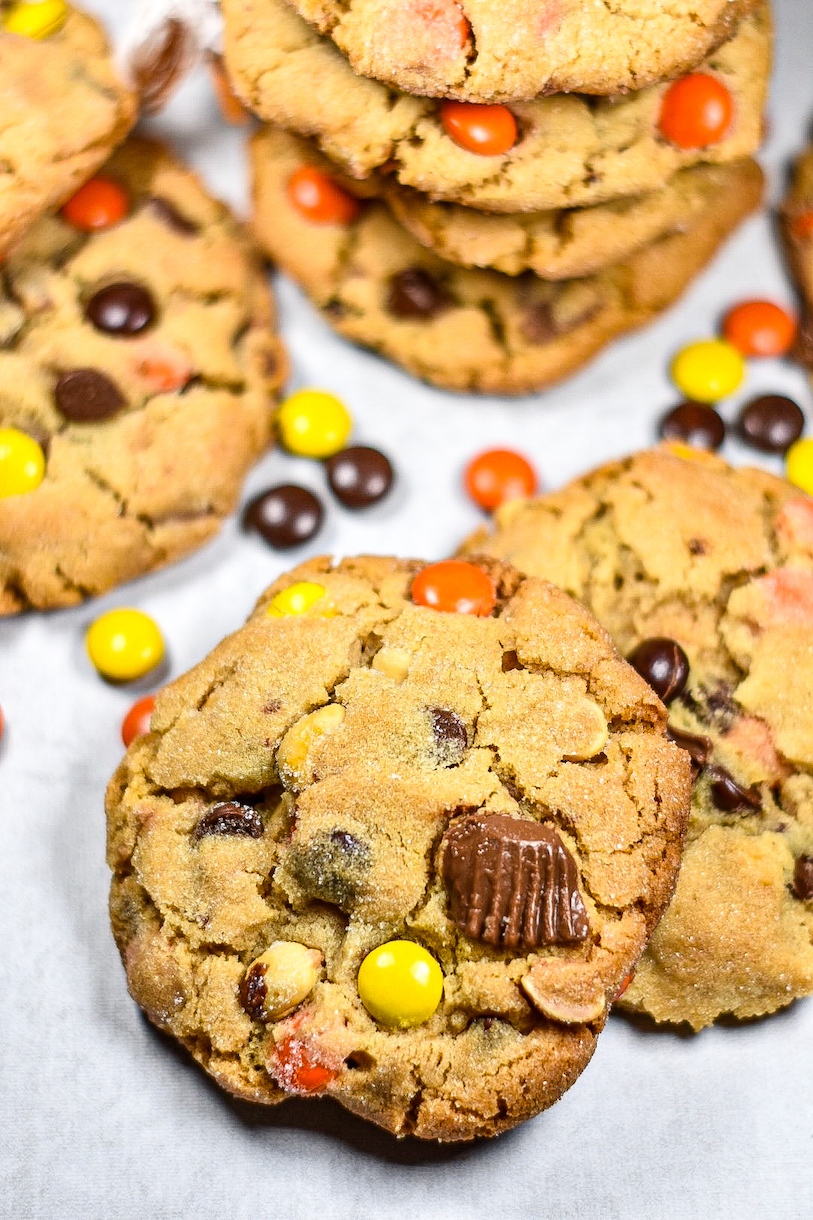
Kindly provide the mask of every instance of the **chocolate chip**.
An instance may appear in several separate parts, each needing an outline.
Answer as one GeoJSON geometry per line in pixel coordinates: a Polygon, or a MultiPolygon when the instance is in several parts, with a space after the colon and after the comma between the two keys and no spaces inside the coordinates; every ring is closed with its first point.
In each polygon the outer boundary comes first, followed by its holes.
{"type": "Polygon", "coordinates": [[[149,200],[149,207],[167,226],[183,236],[192,236],[199,232],[199,225],[181,214],[173,203],[162,197],[154,197],[149,200]]]}
{"type": "Polygon", "coordinates": [[[658,434],[661,439],[676,441],[705,450],[718,450],[722,444],[725,436],[725,425],[719,414],[711,406],[686,400],[672,409],[661,418],[658,428],[658,434]]]}
{"type": "Polygon", "coordinates": [[[749,809],[760,809],[762,803],[760,793],[752,788],[746,788],[739,784],[727,770],[719,766],[710,769],[711,783],[711,795],[715,806],[722,812],[734,812],[749,809]]]}
{"type": "Polygon", "coordinates": [[[111,334],[128,336],[140,333],[154,321],[156,312],[152,296],[145,288],[131,282],[121,281],[110,285],[98,291],[88,302],[85,308],[85,317],[100,331],[111,334]]]}
{"type": "Polygon", "coordinates": [[[737,420],[737,431],[743,441],[761,451],[769,453],[784,453],[801,436],[804,426],[804,415],[798,404],[794,400],[782,395],[773,394],[756,397],[745,404],[737,420]]]}
{"type": "Polygon", "coordinates": [[[436,742],[442,755],[452,755],[455,762],[460,754],[465,751],[468,745],[468,736],[465,724],[455,712],[447,709],[437,708],[431,708],[429,713],[436,742]]]}
{"type": "Polygon", "coordinates": [[[213,835],[240,836],[258,839],[262,837],[264,830],[262,819],[257,810],[251,807],[233,802],[224,802],[213,805],[198,821],[192,835],[196,841],[205,836],[213,835]]]}
{"type": "Polygon", "coordinates": [[[792,886],[792,890],[796,897],[803,901],[813,899],[813,856],[801,856],[796,861],[792,886]]]}
{"type": "Polygon", "coordinates": [[[433,318],[447,309],[452,305],[451,295],[430,274],[420,267],[415,267],[396,273],[390,278],[387,305],[389,312],[398,318],[427,320],[433,318]]]}
{"type": "Polygon", "coordinates": [[[448,892],[451,919],[472,939],[497,947],[531,949],[544,945],[577,943],[586,939],[589,932],[588,916],[578,888],[578,873],[575,861],[553,829],[526,818],[514,818],[503,814],[479,814],[468,815],[452,824],[444,836],[442,871],[448,892]]]}
{"type": "Polygon", "coordinates": [[[707,553],[708,544],[703,539],[693,538],[688,541],[688,549],[692,555],[703,555],[707,553]]]}
{"type": "Polygon", "coordinates": [[[543,345],[553,340],[559,334],[548,302],[538,301],[527,304],[522,313],[521,330],[524,338],[530,343],[537,345],[543,345]]]}
{"type": "Polygon", "coordinates": [[[289,850],[286,860],[287,868],[296,881],[309,896],[333,904],[346,911],[352,908],[370,862],[369,846],[351,833],[341,829],[335,829],[328,834],[318,834],[305,843],[297,844],[289,850]]]}
{"type": "Polygon", "coordinates": [[[696,779],[707,763],[712,751],[712,743],[710,738],[685,732],[668,724],[666,732],[667,738],[690,755],[693,779],[696,779]]]}
{"type": "Polygon", "coordinates": [[[387,457],[377,449],[365,446],[352,446],[334,455],[326,463],[328,483],[332,491],[339,501],[348,508],[359,509],[372,505],[382,499],[391,488],[394,476],[392,466],[387,457]]]}
{"type": "Polygon", "coordinates": [[[302,544],[314,536],[321,527],[324,516],[323,506],[317,497],[303,486],[284,484],[270,489],[254,498],[243,512],[243,526],[259,533],[275,549],[288,549],[302,544]]]}
{"type": "Polygon", "coordinates": [[[125,406],[124,397],[114,382],[102,372],[91,368],[81,368],[63,372],[58,379],[54,391],[55,404],[65,418],[74,422],[97,422],[111,418],[125,406]]]}
{"type": "Polygon", "coordinates": [[[509,672],[515,670],[519,670],[524,668],[519,659],[515,650],[509,650],[502,653],[501,672],[509,672]]]}
{"type": "Polygon", "coordinates": [[[685,652],[677,642],[668,638],[656,637],[644,641],[635,648],[628,658],[629,662],[640,675],[655,691],[664,703],[668,703],[684,691],[689,673],[689,663],[685,652]]]}
{"type": "Polygon", "coordinates": [[[262,1022],[267,1020],[265,1012],[265,1002],[267,995],[267,987],[264,980],[267,968],[266,964],[261,962],[255,962],[245,974],[239,985],[239,996],[243,1007],[252,1019],[262,1022]]]}

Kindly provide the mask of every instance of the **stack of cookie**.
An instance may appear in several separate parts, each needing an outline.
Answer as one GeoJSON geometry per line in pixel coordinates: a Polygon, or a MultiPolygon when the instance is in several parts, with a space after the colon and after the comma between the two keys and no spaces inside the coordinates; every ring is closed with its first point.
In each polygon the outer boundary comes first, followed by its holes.
{"type": "Polygon", "coordinates": [[[751,158],[759,143],[770,60],[771,22],[766,0],[705,0],[704,4],[590,6],[531,0],[415,0],[398,4],[386,0],[223,0],[226,63],[236,92],[256,113],[273,125],[254,138],[257,232],[270,255],[300,282],[337,331],[388,356],[422,378],[446,388],[515,393],[539,389],[577,368],[611,338],[649,320],[673,301],[736,225],[759,201],[762,175],[751,158]]]}

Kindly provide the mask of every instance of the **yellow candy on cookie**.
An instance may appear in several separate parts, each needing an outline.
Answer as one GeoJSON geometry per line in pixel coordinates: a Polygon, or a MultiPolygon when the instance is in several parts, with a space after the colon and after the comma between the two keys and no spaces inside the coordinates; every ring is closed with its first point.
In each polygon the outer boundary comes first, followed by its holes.
{"type": "Polygon", "coordinates": [[[45,468],[45,455],[40,445],[32,438],[25,433],[15,428],[1,428],[0,433],[0,498],[32,491],[38,487],[44,478],[45,468]]]}
{"type": "MultiPolygon", "coordinates": [[[[297,616],[305,614],[318,602],[326,596],[326,589],[318,583],[305,581],[295,583],[274,596],[269,605],[267,612],[270,616],[277,617],[297,616]]],[[[334,617],[335,611],[327,600],[317,613],[321,617],[334,617]]]]}
{"type": "Polygon", "coordinates": [[[65,0],[40,0],[40,3],[18,3],[13,5],[3,18],[3,27],[8,32],[34,39],[44,39],[59,31],[65,22],[69,10],[65,0]]]}
{"type": "Polygon", "coordinates": [[[440,1002],[443,991],[443,975],[439,964],[425,948],[410,940],[394,940],[380,945],[366,956],[359,969],[358,980],[359,995],[367,1011],[383,1025],[405,1029],[423,1024],[434,1014],[440,1002]]]}

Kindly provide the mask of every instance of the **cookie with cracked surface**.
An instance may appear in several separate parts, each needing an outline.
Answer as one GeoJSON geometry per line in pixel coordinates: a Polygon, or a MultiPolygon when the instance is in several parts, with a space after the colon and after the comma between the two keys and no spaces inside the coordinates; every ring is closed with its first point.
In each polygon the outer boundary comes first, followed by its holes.
{"type": "Polygon", "coordinates": [[[468,545],[517,564],[524,571],[555,581],[591,608],[619,645],[656,684],[667,678],[670,724],[676,741],[690,752],[696,775],[688,839],[675,896],[620,1004],[661,1021],[690,1023],[696,1030],[726,1013],[746,1019],[768,1013],[813,990],[813,506],[813,501],[783,480],[757,469],[732,469],[713,455],[684,459],[666,447],[602,467],[556,493],[498,510],[494,533],[478,532],[468,545]]]}
{"type": "Polygon", "coordinates": [[[225,207],[206,194],[194,176],[156,144],[132,139],[104,167],[102,197],[116,204],[102,229],[83,229],[84,204],[40,220],[9,254],[0,271],[0,426],[18,447],[38,445],[45,476],[27,490],[0,496],[0,614],[71,605],[171,561],[208,541],[234,506],[247,468],[270,443],[275,396],[285,372],[285,355],[273,331],[273,306],[256,252],[225,207]]]}
{"type": "Polygon", "coordinates": [[[794,356],[813,376],[813,147],[797,159],[790,189],[780,209],[780,222],[787,258],[802,299],[803,311],[794,348],[794,356]]]}
{"type": "Polygon", "coordinates": [[[252,146],[255,200],[255,228],[261,243],[280,266],[299,281],[338,333],[376,350],[419,377],[443,388],[513,394],[537,390],[578,369],[613,337],[646,323],[674,301],[744,215],[759,205],[762,175],[753,161],[740,164],[729,192],[716,194],[691,230],[653,242],[627,260],[591,277],[551,283],[529,274],[515,279],[495,271],[465,269],[446,263],[414,241],[380,202],[365,203],[348,224],[315,224],[300,211],[289,187],[302,166],[325,166],[310,145],[287,133],[269,128],[255,136],[252,146]]]}
{"type": "Polygon", "coordinates": [[[665,5],[659,0],[623,0],[610,6],[589,4],[582,0],[292,0],[297,11],[321,33],[328,34],[347,56],[355,72],[406,92],[484,103],[529,99],[545,93],[575,92],[609,95],[635,90],[691,70],[732,33],[739,20],[756,6],[754,0],[704,0],[665,5]]]}
{"type": "Polygon", "coordinates": [[[318,558],[288,573],[262,595],[246,625],[158,697],[151,733],[133,744],[107,791],[112,922],[133,996],[154,1022],[180,1040],[225,1089],[268,1105],[294,1094],[324,1094],[395,1133],[449,1141],[496,1134],[554,1103],[587,1064],[614,997],[671,896],[691,786],[688,759],[665,736],[666,711],[589,614],[559,590],[487,560],[453,568],[451,586],[476,585],[475,613],[430,608],[429,588],[449,588],[449,566],[364,556],[336,563],[318,558]],[[404,959],[419,966],[418,983],[385,981],[404,959]]]}
{"type": "Polygon", "coordinates": [[[764,5],[742,21],[734,37],[705,61],[702,71],[725,85],[733,102],[733,119],[721,138],[702,147],[680,148],[660,135],[659,124],[666,83],[621,98],[597,99],[575,94],[561,94],[511,106],[518,130],[515,144],[503,155],[482,155],[462,147],[446,132],[439,103],[394,91],[377,82],[357,76],[331,41],[319,36],[282,0],[224,0],[226,61],[234,87],[245,103],[267,121],[317,140],[324,153],[353,177],[363,178],[384,167],[396,181],[437,198],[499,212],[533,211],[587,205],[626,195],[635,195],[661,187],[678,169],[703,162],[723,163],[751,155],[759,145],[770,60],[771,26],[769,9],[764,5]]]}
{"type": "Polygon", "coordinates": [[[12,5],[0,3],[0,198],[0,257],[43,213],[60,205],[94,172],[124,138],[138,115],[136,99],[117,74],[104,32],[93,18],[71,7],[60,29],[43,38],[32,38],[5,31],[2,20],[12,5]]]}

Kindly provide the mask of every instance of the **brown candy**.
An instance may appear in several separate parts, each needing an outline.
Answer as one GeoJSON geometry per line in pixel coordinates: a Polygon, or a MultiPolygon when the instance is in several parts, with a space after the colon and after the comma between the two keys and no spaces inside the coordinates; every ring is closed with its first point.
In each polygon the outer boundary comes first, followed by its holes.
{"type": "Polygon", "coordinates": [[[470,938],[497,947],[528,950],[545,945],[579,943],[589,935],[588,915],[578,889],[578,873],[575,862],[554,829],[526,818],[518,819],[505,814],[470,814],[453,823],[444,835],[443,874],[448,891],[451,918],[470,938]]]}
{"type": "Polygon", "coordinates": [[[125,405],[124,397],[114,382],[102,372],[91,368],[81,368],[63,372],[58,379],[54,391],[56,405],[63,416],[73,422],[99,422],[114,417],[125,405]]]}
{"type": "Polygon", "coordinates": [[[447,290],[422,268],[408,268],[391,276],[387,304],[388,311],[398,318],[426,320],[433,318],[451,306],[452,300],[447,290]]]}
{"type": "Polygon", "coordinates": [[[365,508],[381,500],[391,488],[393,480],[393,468],[387,457],[377,449],[365,446],[351,446],[332,456],[326,463],[327,476],[330,488],[339,501],[348,508],[355,509],[365,508]]]}
{"type": "Polygon", "coordinates": [[[714,451],[720,448],[725,438],[725,425],[718,412],[708,405],[691,401],[686,401],[679,404],[663,416],[659,424],[658,433],[659,437],[666,440],[677,441],[701,449],[714,451]]]}
{"type": "Polygon", "coordinates": [[[741,786],[727,770],[719,766],[715,766],[711,771],[711,791],[712,799],[716,807],[723,812],[735,812],[749,809],[753,810],[761,808],[762,801],[758,791],[741,786]]]}
{"type": "Polygon", "coordinates": [[[156,310],[151,294],[138,284],[122,280],[99,290],[87,303],[85,310],[86,317],[96,329],[109,334],[129,336],[142,332],[154,321],[156,310]]]}
{"type": "Polygon", "coordinates": [[[242,805],[235,802],[223,802],[214,805],[199,819],[192,834],[196,841],[206,836],[213,835],[240,836],[258,839],[262,837],[264,831],[262,819],[257,810],[250,806],[242,805]]]}
{"type": "Polygon", "coordinates": [[[668,739],[689,754],[691,760],[692,774],[693,779],[696,779],[707,763],[711,755],[712,749],[712,743],[710,738],[685,732],[668,725],[666,730],[668,739]]]}
{"type": "Polygon", "coordinates": [[[324,514],[323,506],[317,497],[306,488],[291,484],[284,484],[270,489],[254,498],[245,509],[243,517],[244,528],[255,530],[275,549],[288,549],[304,543],[316,534],[322,525],[324,514]]]}
{"type": "Polygon", "coordinates": [[[737,420],[737,432],[746,443],[764,452],[771,453],[784,453],[801,436],[804,426],[804,415],[798,404],[786,396],[772,394],[757,397],[749,401],[743,408],[737,420]]]}
{"type": "Polygon", "coordinates": [[[681,694],[686,685],[689,673],[689,663],[685,652],[676,641],[663,637],[654,637],[644,641],[636,647],[627,659],[640,676],[649,684],[664,703],[668,703],[681,694]]]}
{"type": "Polygon", "coordinates": [[[803,901],[807,901],[813,898],[813,857],[803,856],[796,859],[792,889],[796,897],[803,901]]]}

